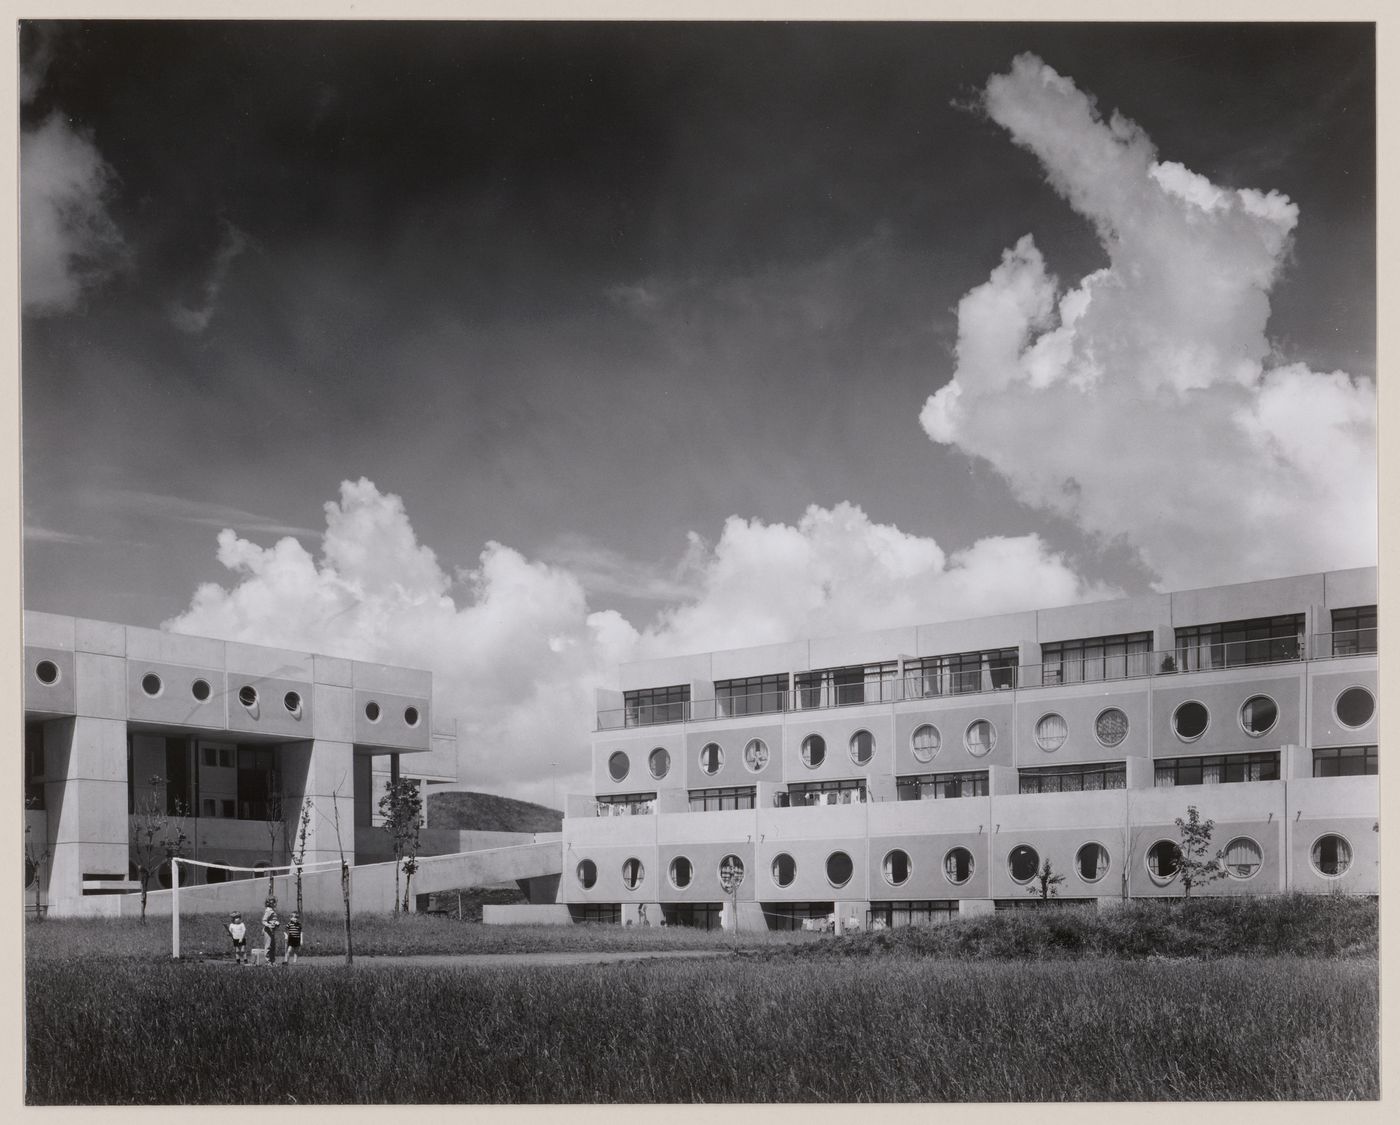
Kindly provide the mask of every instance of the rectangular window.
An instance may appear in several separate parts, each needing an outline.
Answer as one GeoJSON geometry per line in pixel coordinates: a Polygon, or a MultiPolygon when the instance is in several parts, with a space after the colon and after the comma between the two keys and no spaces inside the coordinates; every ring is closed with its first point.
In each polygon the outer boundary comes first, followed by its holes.
{"type": "Polygon", "coordinates": [[[44,734],[42,723],[26,724],[25,731],[25,805],[26,809],[41,810],[45,808],[44,782],[45,778],[44,734]]]}
{"type": "Polygon", "coordinates": [[[605,924],[621,924],[621,904],[570,904],[569,909],[572,922],[587,922],[605,924]]]}
{"type": "Polygon", "coordinates": [[[648,793],[617,795],[603,795],[596,798],[598,816],[638,815],[652,814],[655,810],[656,793],[648,793]]]}
{"type": "Polygon", "coordinates": [[[717,903],[697,903],[692,904],[662,905],[662,916],[667,926],[679,926],[704,930],[720,930],[722,905],[717,903]]]}
{"type": "Polygon", "coordinates": [[[754,809],[756,790],[753,786],[742,787],[689,790],[689,812],[703,812],[754,809]]]}
{"type": "Polygon", "coordinates": [[[1248,754],[1206,756],[1193,758],[1162,759],[1154,762],[1154,786],[1161,787],[1279,780],[1279,753],[1274,751],[1248,754]]]}
{"type": "Polygon", "coordinates": [[[821,708],[874,702],[891,701],[896,698],[897,662],[892,661],[880,663],[797,673],[795,679],[797,705],[803,709],[821,708]]]}
{"type": "Polygon", "coordinates": [[[788,784],[787,791],[775,794],[775,804],[779,807],[801,807],[819,805],[856,804],[865,803],[867,796],[866,783],[859,779],[849,779],[817,782],[788,784]]]}
{"type": "Polygon", "coordinates": [[[675,685],[666,687],[624,692],[625,725],[631,727],[683,721],[688,717],[688,706],[690,699],[690,685],[675,685]]]}
{"type": "Polygon", "coordinates": [[[1019,651],[1016,647],[919,658],[905,663],[906,697],[911,698],[926,698],[1004,689],[1016,687],[1019,651]]]}
{"type": "Polygon", "coordinates": [[[1041,646],[1042,684],[1052,684],[1106,681],[1150,675],[1153,635],[1149,630],[1130,634],[1110,635],[1046,643],[1041,646]]]}
{"type": "Polygon", "coordinates": [[[1313,777],[1366,776],[1378,775],[1378,746],[1369,746],[1318,748],[1313,750],[1313,777]]]}
{"type": "Polygon", "coordinates": [[[726,717],[779,712],[785,711],[787,706],[788,675],[782,674],[716,681],[715,690],[718,712],[717,717],[726,717]]]}
{"type": "Polygon", "coordinates": [[[818,919],[824,920],[831,918],[835,911],[834,901],[820,902],[788,903],[763,903],[763,910],[770,929],[779,930],[799,930],[804,928],[803,923],[818,919]]]}
{"type": "Polygon", "coordinates": [[[217,817],[218,813],[218,807],[215,798],[202,798],[200,802],[200,812],[203,817],[217,817]]]}
{"type": "Polygon", "coordinates": [[[877,924],[887,928],[915,925],[928,925],[946,921],[957,916],[959,909],[957,900],[904,900],[885,902],[872,902],[867,918],[867,928],[877,924]]]}
{"type": "Polygon", "coordinates": [[[237,750],[237,819],[250,820],[266,820],[270,809],[280,797],[280,785],[274,752],[270,749],[240,746],[237,750]]]}
{"type": "Polygon", "coordinates": [[[967,797],[984,797],[988,795],[988,772],[984,770],[953,773],[901,776],[897,778],[897,800],[914,800],[953,799],[967,797]]]}
{"type": "Polygon", "coordinates": [[[1176,664],[1180,672],[1300,660],[1303,653],[1304,613],[1180,628],[1175,629],[1176,664]]]}
{"type": "Polygon", "coordinates": [[[1024,794],[1078,792],[1125,789],[1126,785],[1126,769],[1124,761],[1070,766],[1023,769],[1019,771],[1019,793],[1024,794]]]}
{"type": "Polygon", "coordinates": [[[1333,610],[1331,614],[1332,641],[1331,652],[1334,656],[1352,655],[1377,652],[1377,607],[1373,605],[1333,610]]]}

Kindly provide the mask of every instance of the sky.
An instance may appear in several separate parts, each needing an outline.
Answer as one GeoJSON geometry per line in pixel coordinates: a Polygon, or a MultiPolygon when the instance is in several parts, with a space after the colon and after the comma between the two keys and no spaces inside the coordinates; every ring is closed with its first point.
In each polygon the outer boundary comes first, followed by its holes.
{"type": "Polygon", "coordinates": [[[21,241],[24,596],[28,608],[432,668],[438,716],[458,719],[463,782],[530,800],[585,787],[595,687],[614,683],[620,661],[1375,563],[1375,54],[1369,25],[859,24],[372,24],[64,22],[22,25],[21,241]]]}

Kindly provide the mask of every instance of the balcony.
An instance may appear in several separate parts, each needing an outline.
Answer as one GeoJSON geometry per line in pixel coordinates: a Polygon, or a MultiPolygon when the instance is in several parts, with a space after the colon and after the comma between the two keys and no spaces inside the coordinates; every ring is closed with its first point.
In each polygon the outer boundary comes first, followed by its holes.
{"type": "Polygon", "coordinates": [[[1077,684],[1107,682],[1371,654],[1377,652],[1377,628],[1368,628],[1312,635],[1310,647],[1302,636],[1205,644],[1185,644],[1173,650],[1125,653],[1087,658],[1066,658],[1041,664],[996,666],[968,672],[934,673],[853,683],[827,683],[787,690],[616,709],[597,712],[597,731],[826,709],[877,703],[895,703],[1077,684]]]}

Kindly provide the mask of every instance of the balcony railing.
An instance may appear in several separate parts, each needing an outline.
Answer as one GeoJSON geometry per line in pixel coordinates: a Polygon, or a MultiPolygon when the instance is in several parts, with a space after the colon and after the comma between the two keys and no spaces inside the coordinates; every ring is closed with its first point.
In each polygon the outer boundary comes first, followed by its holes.
{"type": "Polygon", "coordinates": [[[1308,647],[1302,636],[1205,644],[1184,644],[1172,650],[1068,658],[1031,665],[986,667],[974,670],[925,672],[900,679],[884,679],[848,684],[828,682],[784,691],[771,691],[673,703],[633,706],[597,712],[599,731],[681,722],[702,721],[879,703],[890,703],[1074,684],[1117,681],[1165,675],[1332,658],[1377,652],[1377,629],[1369,628],[1314,635],[1308,647]]]}
{"type": "Polygon", "coordinates": [[[1324,659],[1365,654],[1376,654],[1378,647],[1378,631],[1376,627],[1362,628],[1314,635],[1311,655],[1312,659],[1324,659]]]}

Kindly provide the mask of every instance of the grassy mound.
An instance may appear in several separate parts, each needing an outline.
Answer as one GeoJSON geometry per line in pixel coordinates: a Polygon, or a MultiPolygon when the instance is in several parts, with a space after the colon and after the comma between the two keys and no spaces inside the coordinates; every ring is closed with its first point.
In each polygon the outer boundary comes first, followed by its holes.
{"type": "Polygon", "coordinates": [[[1137,901],[1112,910],[1069,908],[1005,911],[931,927],[911,927],[842,937],[815,945],[793,946],[793,955],[895,956],[1017,961],[1083,957],[1141,958],[1153,957],[1212,959],[1234,956],[1274,956],[1339,957],[1378,955],[1378,904],[1373,900],[1357,897],[1292,895],[1254,898],[1204,898],[1191,901],[1137,901]]]}
{"type": "Polygon", "coordinates": [[[434,828],[468,831],[535,832],[558,832],[562,830],[562,812],[541,805],[489,794],[473,792],[428,792],[427,823],[434,828]]]}

